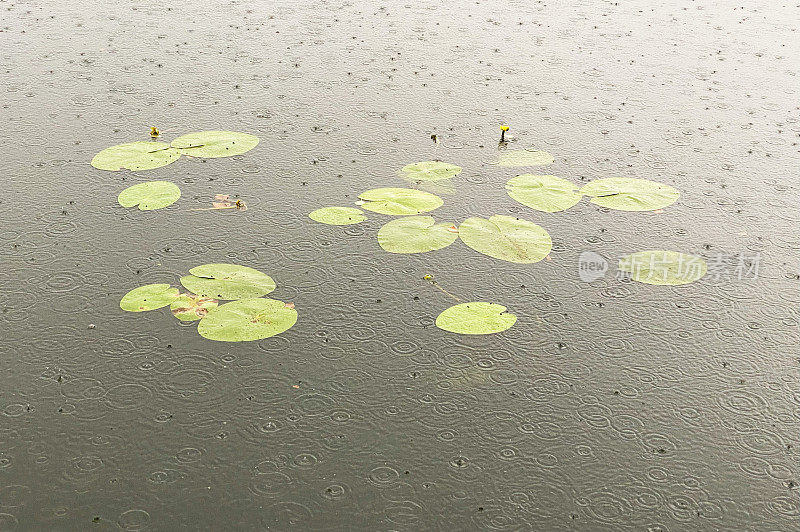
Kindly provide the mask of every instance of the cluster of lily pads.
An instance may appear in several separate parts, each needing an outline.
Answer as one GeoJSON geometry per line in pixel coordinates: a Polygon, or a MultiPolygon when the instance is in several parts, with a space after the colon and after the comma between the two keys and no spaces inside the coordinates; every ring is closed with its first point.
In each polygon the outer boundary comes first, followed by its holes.
{"type": "Polygon", "coordinates": [[[148,284],[129,291],[120,301],[120,306],[124,311],[137,312],[150,311],[169,306],[173,316],[183,321],[199,321],[197,332],[205,338],[218,341],[237,342],[258,340],[276,335],[290,329],[297,322],[297,314],[293,304],[264,297],[276,288],[274,280],[264,273],[249,267],[231,264],[206,264],[189,269],[190,274],[180,277],[180,284],[189,292],[181,293],[179,289],[168,284],[148,284]],[[220,300],[230,301],[219,305],[220,300]]]}

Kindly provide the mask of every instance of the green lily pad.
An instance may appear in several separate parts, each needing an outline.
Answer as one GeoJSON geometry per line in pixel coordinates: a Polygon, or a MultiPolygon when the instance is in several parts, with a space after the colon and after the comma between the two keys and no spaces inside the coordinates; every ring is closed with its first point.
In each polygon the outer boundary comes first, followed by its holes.
{"type": "Polygon", "coordinates": [[[273,291],[276,287],[275,283],[271,277],[253,268],[231,264],[206,264],[188,270],[192,274],[181,277],[180,282],[189,291],[202,297],[208,297],[223,300],[233,300],[263,296],[273,291]]]}
{"type": "Polygon", "coordinates": [[[506,189],[510,197],[523,204],[537,210],[551,213],[565,210],[573,206],[580,201],[582,195],[577,192],[577,186],[567,180],[551,175],[541,175],[525,174],[514,177],[506,183],[506,189]]]}
{"type": "Polygon", "coordinates": [[[402,168],[401,172],[408,179],[419,181],[434,181],[452,178],[461,173],[462,168],[455,165],[439,161],[425,161],[407,165],[402,168]]]}
{"type": "Polygon", "coordinates": [[[367,219],[363,212],[359,209],[350,207],[326,207],[312,211],[308,216],[313,220],[322,223],[332,225],[348,225],[360,223],[367,219]]]}
{"type": "Polygon", "coordinates": [[[200,297],[193,294],[180,294],[176,300],[171,303],[170,310],[175,317],[183,321],[193,321],[198,320],[205,316],[210,310],[218,306],[218,301],[212,298],[200,297]]]}
{"type": "Polygon", "coordinates": [[[125,189],[119,194],[118,199],[119,204],[126,208],[138,205],[140,210],[153,210],[166,207],[178,200],[181,194],[179,187],[170,182],[162,181],[152,181],[134,185],[125,189]]]}
{"type": "Polygon", "coordinates": [[[507,312],[504,306],[497,304],[485,302],[471,302],[454,305],[442,312],[437,318],[435,324],[441,329],[460,334],[469,334],[473,335],[497,333],[508,329],[516,323],[518,317],[507,312]]]}
{"type": "Polygon", "coordinates": [[[467,219],[459,227],[459,236],[466,245],[479,252],[498,259],[516,263],[535,263],[545,258],[551,252],[552,242],[550,236],[543,228],[531,222],[508,216],[496,215],[488,219],[473,217],[467,219]]]}
{"type": "Polygon", "coordinates": [[[124,168],[134,171],[147,170],[164,166],[173,162],[180,157],[180,153],[165,142],[152,142],[140,141],[112,146],[101,151],[94,156],[91,162],[92,166],[102,170],[117,171],[124,168]]]}
{"type": "Polygon", "coordinates": [[[548,165],[554,163],[554,157],[550,154],[544,151],[528,150],[524,148],[519,150],[513,150],[505,151],[500,154],[496,164],[505,167],[520,167],[531,166],[548,165]]]}
{"type": "Polygon", "coordinates": [[[699,256],[664,250],[648,250],[626,255],[620,259],[618,269],[629,274],[632,279],[643,283],[655,285],[683,285],[699,280],[707,273],[707,262],[699,256]]]}
{"type": "Polygon", "coordinates": [[[413,189],[401,188],[379,188],[364,192],[359,197],[363,202],[363,208],[377,213],[403,216],[414,215],[433,210],[443,205],[443,199],[433,194],[413,189]]]}
{"type": "Polygon", "coordinates": [[[643,179],[618,177],[593,180],[582,187],[579,192],[592,197],[591,203],[612,209],[626,211],[649,211],[664,208],[674,203],[681,194],[678,190],[668,185],[643,179]]]}
{"type": "Polygon", "coordinates": [[[430,216],[412,216],[393,220],[382,226],[377,235],[379,244],[386,252],[403,254],[414,253],[421,253],[441,249],[450,245],[458,238],[458,230],[452,225],[444,223],[436,224],[434,218],[430,216]]]}
{"type": "Polygon", "coordinates": [[[286,304],[282,301],[265,298],[251,298],[226,303],[210,311],[200,322],[198,326],[198,333],[205,338],[218,341],[237,342],[258,340],[276,335],[291,328],[297,322],[297,313],[291,304],[286,304]]]}
{"type": "Polygon", "coordinates": [[[173,288],[168,284],[149,284],[133,289],[123,296],[120,302],[120,308],[126,311],[133,312],[140,312],[158,309],[169,305],[179,296],[179,289],[173,288]]]}
{"type": "Polygon", "coordinates": [[[245,133],[229,131],[203,131],[183,135],[173,140],[171,146],[180,150],[182,154],[196,157],[209,158],[216,158],[233,156],[242,154],[254,148],[259,142],[258,137],[245,133]]]}

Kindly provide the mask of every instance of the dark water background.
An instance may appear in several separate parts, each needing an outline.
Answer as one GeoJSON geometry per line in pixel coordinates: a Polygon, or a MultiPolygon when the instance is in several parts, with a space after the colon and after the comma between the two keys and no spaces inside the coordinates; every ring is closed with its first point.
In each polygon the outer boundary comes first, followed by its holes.
{"type": "Polygon", "coordinates": [[[788,530],[800,530],[798,292],[798,6],[789,2],[638,1],[358,2],[0,2],[2,126],[0,421],[0,530],[284,529],[788,530]],[[519,266],[477,254],[459,242],[439,252],[406,256],[383,253],[374,235],[388,217],[372,213],[365,224],[343,228],[314,224],[305,215],[316,207],[348,204],[369,187],[404,186],[396,171],[406,163],[438,157],[465,168],[449,189],[433,189],[445,199],[436,220],[457,223],[471,215],[515,214],[544,226],[555,241],[551,261],[519,266]],[[296,303],[300,321],[279,337],[238,345],[207,341],[162,310],[132,315],[117,307],[122,294],[143,283],[173,283],[193,265],[226,261],[255,267],[276,278],[275,298],[296,303]],[[539,213],[510,200],[502,185],[518,171],[492,166],[501,122],[511,125],[512,145],[548,150],[557,162],[536,170],[579,182],[602,177],[635,175],[680,188],[682,197],[662,214],[604,211],[585,200],[564,213],[539,213]],[[88,165],[95,152],[118,143],[145,139],[150,125],[160,126],[164,141],[200,129],[229,129],[257,134],[262,143],[241,157],[205,161],[187,158],[147,173],[103,172],[88,165]],[[671,249],[734,261],[719,277],[672,289],[604,278],[587,284],[578,277],[578,255],[587,249],[610,259],[642,249],[671,249]],[[428,273],[460,298],[504,303],[520,320],[506,333],[473,339],[434,328],[433,319],[453,302],[420,279],[428,273]],[[177,205],[152,213],[116,205],[119,190],[153,178],[174,181],[184,193],[177,205]],[[192,213],[218,193],[240,195],[249,211],[192,213]],[[741,254],[758,261],[758,274],[738,279],[734,269],[741,254]]]}

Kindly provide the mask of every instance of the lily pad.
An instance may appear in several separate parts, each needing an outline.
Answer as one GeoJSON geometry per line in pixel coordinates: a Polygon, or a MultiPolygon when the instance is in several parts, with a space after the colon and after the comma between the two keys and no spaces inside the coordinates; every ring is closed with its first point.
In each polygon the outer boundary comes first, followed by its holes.
{"type": "Polygon", "coordinates": [[[134,289],[125,294],[120,302],[120,308],[126,311],[133,312],[140,312],[158,309],[170,305],[179,295],[179,290],[170,286],[169,284],[149,284],[134,289]]]}
{"type": "Polygon", "coordinates": [[[620,259],[618,269],[629,274],[630,278],[643,283],[655,285],[683,285],[699,280],[707,273],[707,262],[699,256],[664,250],[648,250],[626,255],[620,259]]]}
{"type": "Polygon", "coordinates": [[[425,161],[407,165],[403,167],[401,171],[407,179],[419,181],[434,181],[452,178],[460,174],[463,169],[459,166],[439,161],[425,161]]]}
{"type": "Polygon", "coordinates": [[[170,182],[162,181],[151,181],[134,185],[125,189],[119,194],[118,199],[119,204],[126,208],[138,205],[140,210],[153,210],[166,207],[178,200],[181,194],[179,187],[170,182]]]}
{"type": "Polygon", "coordinates": [[[436,224],[434,218],[430,216],[411,216],[390,221],[379,230],[377,235],[379,244],[386,252],[403,254],[414,253],[421,253],[441,249],[450,245],[458,238],[458,231],[454,226],[444,223],[436,224]]]}
{"type": "Polygon", "coordinates": [[[183,135],[173,140],[171,146],[180,150],[182,154],[196,157],[209,158],[216,158],[233,156],[242,154],[254,148],[259,142],[258,137],[245,133],[229,131],[203,131],[183,135]]]}
{"type": "Polygon", "coordinates": [[[180,294],[176,300],[171,303],[170,310],[175,317],[183,321],[193,321],[198,320],[205,316],[210,310],[218,306],[218,301],[212,298],[200,297],[193,294],[180,294]]]}
{"type": "Polygon", "coordinates": [[[510,197],[523,204],[537,210],[551,213],[565,210],[573,206],[580,201],[582,195],[577,192],[577,186],[567,180],[551,175],[541,175],[525,174],[514,177],[506,183],[506,189],[510,197]]]}
{"type": "Polygon", "coordinates": [[[626,211],[649,211],[661,209],[674,203],[681,194],[678,190],[668,185],[643,179],[619,177],[596,179],[582,187],[579,192],[592,197],[591,203],[612,209],[626,211]]]}
{"type": "Polygon", "coordinates": [[[516,263],[535,263],[546,257],[551,252],[552,242],[550,236],[543,228],[529,221],[501,215],[495,215],[488,219],[473,217],[467,219],[459,227],[459,236],[466,245],[479,252],[498,259],[516,263]]]}
{"type": "Polygon", "coordinates": [[[154,142],[140,141],[112,146],[101,151],[94,156],[91,162],[92,166],[102,170],[117,171],[124,168],[134,171],[148,170],[164,166],[173,162],[180,157],[179,151],[173,148],[169,144],[162,142],[154,142]]]}
{"type": "Polygon", "coordinates": [[[414,215],[433,210],[443,205],[443,199],[433,194],[414,189],[400,188],[381,188],[369,190],[361,194],[359,198],[364,201],[363,208],[377,213],[403,216],[414,215]]]}
{"type": "Polygon", "coordinates": [[[350,207],[324,207],[311,212],[309,216],[312,220],[329,225],[348,225],[360,223],[367,219],[363,212],[359,209],[350,207]]]}
{"type": "Polygon", "coordinates": [[[497,333],[508,329],[516,323],[517,317],[513,314],[506,312],[506,307],[498,304],[483,302],[470,302],[452,306],[441,313],[437,318],[435,324],[441,329],[460,334],[469,334],[473,335],[497,333]]]}
{"type": "Polygon", "coordinates": [[[276,335],[291,328],[297,322],[297,313],[293,306],[278,300],[266,298],[249,298],[224,304],[210,311],[200,322],[198,326],[198,333],[205,338],[218,341],[237,342],[258,340],[276,335]]]}
{"type": "Polygon", "coordinates": [[[191,274],[180,278],[181,284],[189,291],[202,297],[208,297],[223,300],[233,300],[263,296],[273,291],[276,287],[274,280],[269,276],[252,268],[231,264],[206,264],[188,270],[191,274]]]}
{"type": "Polygon", "coordinates": [[[554,163],[554,157],[550,154],[544,151],[522,149],[518,150],[511,150],[501,153],[496,164],[503,167],[520,167],[531,166],[548,165],[554,163]]]}

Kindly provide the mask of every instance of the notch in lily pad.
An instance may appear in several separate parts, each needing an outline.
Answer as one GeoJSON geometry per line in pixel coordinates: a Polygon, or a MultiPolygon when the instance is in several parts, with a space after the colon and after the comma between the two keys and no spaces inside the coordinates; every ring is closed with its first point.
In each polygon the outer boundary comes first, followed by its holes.
{"type": "Polygon", "coordinates": [[[181,194],[179,187],[170,182],[164,181],[149,181],[151,182],[140,183],[129,187],[123,190],[118,196],[118,203],[122,206],[128,208],[138,205],[139,210],[154,210],[166,207],[174,203],[180,198],[181,194]]]}
{"type": "Polygon", "coordinates": [[[402,175],[407,179],[417,181],[435,181],[453,178],[461,173],[462,168],[453,164],[440,161],[423,161],[404,166],[401,170],[402,175]]]}
{"type": "Polygon", "coordinates": [[[265,295],[273,291],[276,287],[274,280],[264,273],[249,267],[223,263],[200,265],[189,270],[191,275],[181,277],[180,282],[187,290],[199,296],[223,300],[234,300],[258,297],[265,295]]]}
{"type": "Polygon", "coordinates": [[[678,190],[668,185],[644,179],[619,177],[612,177],[593,180],[580,189],[579,193],[593,197],[590,202],[610,209],[626,211],[654,211],[669,206],[676,202],[680,195],[678,190]]]}
{"type": "Polygon", "coordinates": [[[161,167],[169,164],[180,158],[180,152],[164,142],[139,141],[112,146],[101,151],[92,158],[91,165],[98,169],[110,171],[118,171],[122,169],[127,169],[133,171],[142,171],[161,167]]]}
{"type": "Polygon", "coordinates": [[[511,198],[527,206],[539,211],[551,213],[566,210],[579,202],[582,196],[578,191],[578,187],[567,180],[551,175],[543,175],[526,174],[516,176],[507,182],[506,187],[507,192],[511,198]]]}
{"type": "Polygon", "coordinates": [[[172,148],[179,150],[182,154],[194,157],[207,158],[219,158],[240,155],[254,148],[259,142],[258,137],[245,133],[230,131],[219,131],[211,130],[186,134],[174,139],[171,144],[172,148]]]}
{"type": "Polygon", "coordinates": [[[550,253],[552,246],[552,240],[546,230],[530,221],[502,215],[496,215],[487,219],[476,217],[469,218],[459,225],[459,237],[469,247],[480,253],[505,261],[517,263],[533,263],[541,261],[550,253]]]}
{"type": "Polygon", "coordinates": [[[443,201],[440,197],[430,193],[414,189],[389,187],[369,190],[359,195],[361,201],[357,203],[367,210],[388,215],[404,216],[415,215],[434,210],[443,205],[443,201]]]}
{"type": "Polygon", "coordinates": [[[618,270],[627,274],[632,279],[642,283],[654,285],[668,285],[672,286],[692,283],[702,278],[707,272],[707,262],[701,257],[668,250],[647,250],[623,256],[619,261],[618,270]]]}
{"type": "Polygon", "coordinates": [[[317,222],[329,225],[349,225],[361,223],[367,219],[363,212],[359,209],[351,207],[326,207],[315,210],[309,213],[309,218],[317,222]]]}
{"type": "Polygon", "coordinates": [[[513,326],[517,320],[516,316],[508,312],[506,307],[498,304],[486,302],[469,302],[455,305],[440,313],[435,323],[438,328],[454,333],[470,335],[479,335],[492,334],[504,331],[513,326]]]}
{"type": "Polygon", "coordinates": [[[177,299],[179,295],[179,290],[167,284],[156,283],[158,284],[150,284],[138,287],[130,291],[124,295],[120,302],[120,309],[131,312],[143,312],[158,309],[169,305],[177,299]]]}
{"type": "Polygon", "coordinates": [[[442,249],[453,243],[458,237],[458,230],[453,224],[441,223],[437,224],[432,216],[411,216],[393,220],[382,226],[377,235],[379,244],[386,252],[402,254],[422,253],[442,249]]]}

